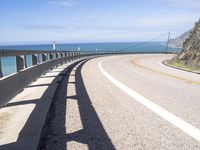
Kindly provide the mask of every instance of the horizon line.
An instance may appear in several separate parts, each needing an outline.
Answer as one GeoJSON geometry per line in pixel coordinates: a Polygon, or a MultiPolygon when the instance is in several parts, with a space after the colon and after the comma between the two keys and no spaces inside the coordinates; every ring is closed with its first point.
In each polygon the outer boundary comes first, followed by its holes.
{"type": "MultiPolygon", "coordinates": [[[[117,41],[109,41],[105,42],[101,41],[95,42],[88,42],[90,41],[86,42],[57,42],[55,41],[57,45],[62,44],[102,44],[117,43],[134,43],[138,42],[139,43],[146,42],[145,40],[143,41],[121,41],[123,42],[117,41]]],[[[0,43],[0,46],[18,46],[33,45],[49,45],[53,44],[53,40],[50,44],[50,42],[20,42],[14,43],[16,42],[10,43],[6,44],[8,43],[3,44],[5,43],[0,43]]],[[[150,41],[152,42],[147,42],[150,43],[161,42],[165,43],[167,41],[150,41]]]]}

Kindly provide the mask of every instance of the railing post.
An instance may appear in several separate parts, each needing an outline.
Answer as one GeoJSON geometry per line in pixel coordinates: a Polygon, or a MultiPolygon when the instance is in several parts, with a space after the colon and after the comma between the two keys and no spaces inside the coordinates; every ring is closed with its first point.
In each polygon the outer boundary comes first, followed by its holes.
{"type": "Polygon", "coordinates": [[[55,56],[57,59],[58,57],[58,53],[56,51],[55,56]]]}
{"type": "Polygon", "coordinates": [[[65,54],[63,51],[61,54],[63,63],[66,63],[65,59],[66,61],[65,54]]]}
{"type": "Polygon", "coordinates": [[[48,53],[46,53],[46,59],[47,61],[50,60],[50,54],[48,53]]]}
{"type": "Polygon", "coordinates": [[[74,53],[75,57],[75,60],[77,60],[77,52],[74,53]]]}
{"type": "Polygon", "coordinates": [[[73,52],[70,52],[70,63],[73,59],[73,52]]]}
{"type": "Polygon", "coordinates": [[[54,55],[52,53],[48,54],[50,55],[50,60],[54,59],[54,55]]]}
{"type": "Polygon", "coordinates": [[[69,61],[73,61],[74,59],[74,52],[70,52],[71,60],[69,61]]]}
{"type": "Polygon", "coordinates": [[[18,72],[23,69],[24,69],[24,60],[23,56],[16,56],[16,71],[18,72]]]}
{"type": "Polygon", "coordinates": [[[68,55],[68,62],[71,62],[71,54],[73,53],[69,52],[68,55]]]}
{"type": "Polygon", "coordinates": [[[38,61],[38,59],[36,55],[34,54],[32,54],[32,63],[33,67],[35,65],[37,65],[38,61]]]}
{"type": "Polygon", "coordinates": [[[67,62],[70,62],[70,58],[71,56],[69,51],[67,54],[67,62]]]}
{"type": "Polygon", "coordinates": [[[63,61],[63,56],[62,52],[59,53],[60,57],[60,63],[62,66],[64,62],[63,61]]]}
{"type": "Polygon", "coordinates": [[[37,54],[38,60],[38,64],[40,64],[40,54],[37,54]]]}
{"type": "Polygon", "coordinates": [[[74,62],[76,59],[76,52],[73,53],[74,57],[74,62]]]}
{"type": "Polygon", "coordinates": [[[81,59],[81,52],[78,52],[78,56],[79,54],[78,58],[81,59]]]}
{"type": "Polygon", "coordinates": [[[78,52],[77,55],[78,55],[78,59],[80,59],[80,52],[78,52]]]}
{"type": "Polygon", "coordinates": [[[78,52],[76,52],[76,60],[78,60],[78,52]]]}
{"type": "Polygon", "coordinates": [[[44,62],[48,59],[47,58],[46,54],[42,54],[42,62],[44,62]]]}
{"type": "Polygon", "coordinates": [[[27,68],[27,62],[26,55],[24,55],[24,69],[27,68]]]}
{"type": "Polygon", "coordinates": [[[4,77],[3,76],[2,67],[1,60],[1,56],[0,59],[0,78],[4,77]]]}
{"type": "Polygon", "coordinates": [[[65,61],[67,64],[68,60],[68,54],[69,53],[65,52],[65,61]]]}
{"type": "Polygon", "coordinates": [[[81,54],[80,56],[81,52],[77,52],[79,53],[76,55],[78,55],[78,59],[80,59],[81,54]]]}

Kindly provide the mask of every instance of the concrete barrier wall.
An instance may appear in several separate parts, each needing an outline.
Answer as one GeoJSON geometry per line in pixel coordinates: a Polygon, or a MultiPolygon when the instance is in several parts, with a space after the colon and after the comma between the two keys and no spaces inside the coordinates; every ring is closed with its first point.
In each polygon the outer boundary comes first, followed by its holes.
{"type": "Polygon", "coordinates": [[[27,86],[42,75],[43,74],[56,67],[58,67],[57,66],[80,57],[87,57],[91,55],[80,55],[78,56],[68,56],[60,58],[55,59],[48,61],[42,63],[20,71],[16,73],[6,77],[0,79],[0,107],[4,106],[6,104],[14,97],[19,93],[27,86]]]}
{"type": "Polygon", "coordinates": [[[4,77],[2,77],[2,73],[1,64],[0,62],[0,108],[6,104],[19,93],[27,86],[42,75],[43,74],[54,68],[58,66],[73,60],[76,60],[82,58],[94,56],[113,55],[123,54],[124,53],[102,52],[92,52],[90,51],[74,52],[58,51],[60,52],[54,51],[20,51],[4,50],[0,50],[0,60],[2,56],[3,57],[14,56],[16,57],[16,63],[17,73],[4,77]],[[30,55],[30,54],[35,56],[33,57],[32,58],[32,62],[34,66],[27,68],[26,59],[26,55],[30,55]],[[39,60],[39,55],[41,55],[42,59],[42,64],[39,60]],[[49,53],[49,61],[47,56],[49,53]],[[59,58],[57,57],[60,56],[59,58]]]}

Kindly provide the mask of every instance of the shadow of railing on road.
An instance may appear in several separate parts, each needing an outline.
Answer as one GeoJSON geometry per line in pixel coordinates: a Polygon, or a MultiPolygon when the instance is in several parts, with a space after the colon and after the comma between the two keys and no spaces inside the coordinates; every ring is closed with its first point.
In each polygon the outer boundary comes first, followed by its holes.
{"type": "Polygon", "coordinates": [[[77,98],[77,100],[79,108],[80,115],[83,127],[83,129],[67,135],[67,141],[76,141],[82,143],[87,144],[89,149],[114,149],[114,146],[105,130],[101,121],[91,101],[86,89],[81,72],[83,66],[86,62],[80,64],[77,68],[75,76],[75,80],[76,84],[75,83],[77,98]]]}
{"type": "Polygon", "coordinates": [[[86,89],[81,72],[83,65],[88,61],[85,61],[78,66],[75,72],[75,85],[76,95],[71,96],[67,98],[67,82],[69,78],[65,79],[62,84],[59,88],[55,97],[51,110],[48,121],[46,123],[46,127],[43,134],[45,136],[40,140],[45,142],[40,142],[39,150],[47,149],[49,150],[53,149],[66,150],[68,142],[73,141],[87,145],[89,149],[107,149],[111,150],[115,148],[111,140],[105,130],[101,121],[98,116],[97,112],[93,106],[86,89]],[[83,127],[83,129],[74,132],[66,135],[67,127],[66,113],[67,111],[67,103],[66,98],[69,99],[77,100],[81,120],[83,127]]]}

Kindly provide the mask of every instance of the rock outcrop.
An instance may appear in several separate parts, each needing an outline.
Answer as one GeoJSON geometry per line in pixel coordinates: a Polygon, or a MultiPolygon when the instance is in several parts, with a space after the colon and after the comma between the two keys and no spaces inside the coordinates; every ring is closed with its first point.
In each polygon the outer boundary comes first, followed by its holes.
{"type": "Polygon", "coordinates": [[[191,67],[200,69],[200,19],[195,25],[195,26],[191,32],[190,32],[189,36],[185,41],[183,44],[183,49],[180,53],[176,58],[178,61],[186,65],[191,67]]]}

